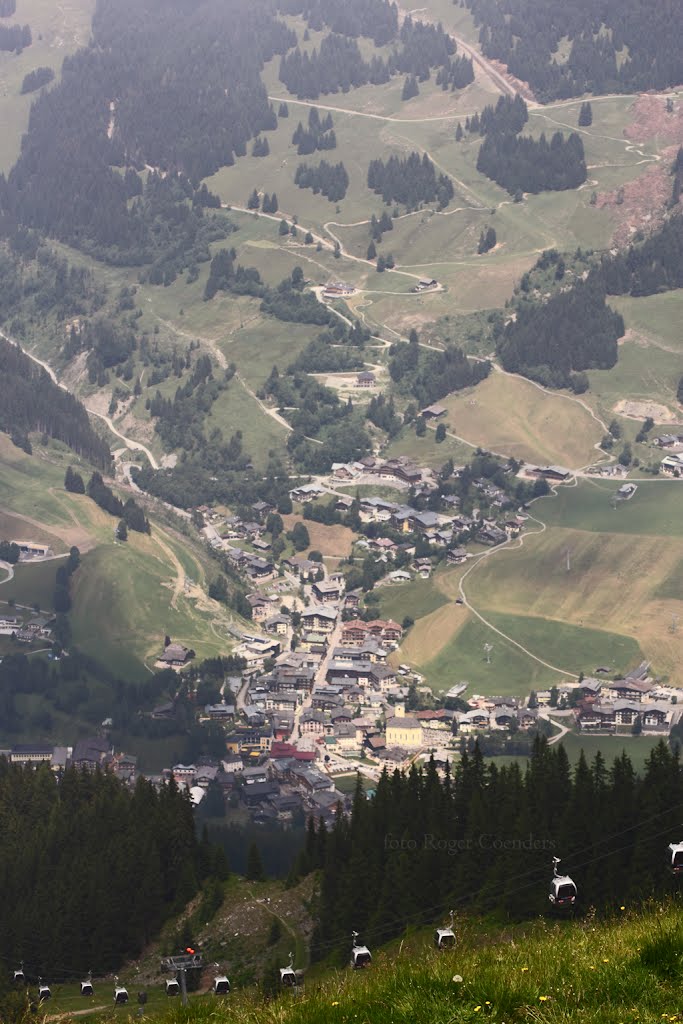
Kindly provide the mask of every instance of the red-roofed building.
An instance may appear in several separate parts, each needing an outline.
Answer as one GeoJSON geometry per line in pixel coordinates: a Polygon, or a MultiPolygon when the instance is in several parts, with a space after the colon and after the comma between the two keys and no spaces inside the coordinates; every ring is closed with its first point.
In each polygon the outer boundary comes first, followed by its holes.
{"type": "Polygon", "coordinates": [[[270,757],[274,760],[283,759],[293,759],[303,763],[316,761],[316,751],[300,751],[295,745],[284,742],[276,742],[271,743],[270,757]]]}

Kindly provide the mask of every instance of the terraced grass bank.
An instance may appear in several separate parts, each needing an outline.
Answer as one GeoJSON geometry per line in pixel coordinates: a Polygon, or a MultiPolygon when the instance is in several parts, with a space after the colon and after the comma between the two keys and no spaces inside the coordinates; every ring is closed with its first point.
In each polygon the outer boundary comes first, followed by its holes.
{"type": "Polygon", "coordinates": [[[484,1020],[500,1024],[525,1021],[546,1024],[641,1022],[681,1021],[680,991],[683,932],[678,897],[669,903],[653,905],[641,913],[615,906],[616,919],[603,924],[595,921],[590,914],[577,923],[544,921],[522,928],[483,934],[481,924],[457,926],[458,944],[454,951],[438,953],[429,946],[429,935],[412,936],[388,951],[376,953],[370,970],[354,973],[344,968],[319,982],[309,977],[303,994],[296,998],[289,993],[266,1005],[250,993],[234,992],[224,1004],[200,997],[186,1009],[179,1007],[145,1019],[192,1024],[229,1021],[239,1024],[456,1024],[484,1020]]]}

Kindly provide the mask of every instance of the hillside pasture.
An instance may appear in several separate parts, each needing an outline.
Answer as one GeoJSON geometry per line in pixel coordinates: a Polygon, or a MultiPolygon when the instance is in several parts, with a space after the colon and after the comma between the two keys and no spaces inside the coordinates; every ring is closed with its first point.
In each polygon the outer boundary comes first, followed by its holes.
{"type": "Polygon", "coordinates": [[[526,461],[544,464],[558,464],[576,469],[592,461],[595,454],[594,447],[602,435],[600,425],[579,402],[559,393],[548,393],[523,378],[492,372],[488,378],[476,387],[451,394],[440,402],[446,409],[451,431],[478,446],[526,461]]]}
{"type": "Polygon", "coordinates": [[[570,671],[591,673],[599,663],[623,671],[646,656],[658,671],[669,673],[673,679],[683,679],[683,652],[678,638],[669,631],[672,615],[683,612],[683,582],[673,569],[683,558],[683,542],[679,539],[556,528],[526,539],[522,548],[509,548],[484,561],[468,576],[465,586],[468,599],[492,623],[543,659],[570,671]]]}

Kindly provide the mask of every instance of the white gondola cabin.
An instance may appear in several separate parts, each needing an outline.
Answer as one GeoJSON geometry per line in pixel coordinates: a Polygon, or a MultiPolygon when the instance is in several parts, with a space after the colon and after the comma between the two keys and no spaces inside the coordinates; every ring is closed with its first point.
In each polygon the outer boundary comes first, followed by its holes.
{"type": "Polygon", "coordinates": [[[454,917],[453,911],[450,912],[450,924],[446,927],[436,929],[434,935],[434,940],[436,948],[441,949],[449,949],[454,947],[456,943],[456,937],[453,929],[454,917]]]}
{"type": "Polygon", "coordinates": [[[126,987],[121,985],[120,986],[118,977],[115,977],[114,1000],[115,1005],[123,1005],[128,1002],[129,996],[126,987]]]}
{"type": "Polygon", "coordinates": [[[357,931],[352,933],[353,943],[351,954],[351,966],[355,969],[359,969],[367,967],[372,961],[371,953],[367,947],[357,943],[358,935],[357,931]]]}
{"type": "Polygon", "coordinates": [[[39,991],[38,989],[39,1001],[42,1002],[51,998],[52,994],[48,984],[42,982],[42,978],[39,982],[39,991]]]}
{"type": "Polygon", "coordinates": [[[297,975],[293,967],[293,954],[290,952],[289,959],[289,963],[287,967],[280,968],[280,980],[282,987],[291,988],[296,986],[298,982],[297,975]]]}
{"type": "Polygon", "coordinates": [[[92,997],[94,993],[91,977],[89,976],[88,978],[80,982],[80,992],[81,996],[88,997],[92,997]]]}
{"type": "Polygon", "coordinates": [[[218,975],[214,978],[213,991],[214,995],[228,995],[230,992],[230,983],[228,977],[224,975],[218,975]]]}
{"type": "Polygon", "coordinates": [[[13,982],[18,985],[22,985],[25,984],[26,980],[23,968],[23,962],[21,966],[13,971],[13,982]]]}
{"type": "Polygon", "coordinates": [[[572,879],[568,876],[559,874],[557,868],[560,862],[559,858],[553,858],[554,875],[551,881],[550,891],[548,897],[552,905],[560,909],[569,909],[574,905],[577,895],[577,888],[572,879]]]}
{"type": "Polygon", "coordinates": [[[670,871],[675,875],[683,874],[683,843],[671,843],[668,847],[668,861],[670,871]]]}
{"type": "Polygon", "coordinates": [[[174,979],[165,979],[165,991],[167,996],[177,996],[180,992],[180,987],[179,983],[177,979],[173,978],[174,979]]]}

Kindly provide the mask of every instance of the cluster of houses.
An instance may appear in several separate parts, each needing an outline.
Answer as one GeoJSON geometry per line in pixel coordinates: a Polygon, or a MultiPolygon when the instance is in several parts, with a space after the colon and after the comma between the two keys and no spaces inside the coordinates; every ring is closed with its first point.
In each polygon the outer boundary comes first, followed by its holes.
{"type": "Polygon", "coordinates": [[[133,779],[137,771],[137,758],[123,753],[116,753],[108,738],[98,736],[80,740],[72,746],[59,746],[40,744],[19,744],[0,750],[0,757],[4,757],[11,764],[23,767],[36,767],[46,764],[57,774],[71,767],[93,770],[97,768],[110,772],[125,780],[133,779]]]}
{"type": "Polygon", "coordinates": [[[660,690],[649,675],[649,665],[644,663],[621,680],[604,681],[594,678],[585,678],[578,685],[579,699],[575,706],[576,723],[581,732],[614,733],[620,727],[635,727],[645,732],[660,732],[668,734],[679,713],[668,692],[660,690]]]}
{"type": "Polygon", "coordinates": [[[0,615],[0,636],[10,636],[20,643],[29,644],[39,640],[48,641],[52,640],[55,619],[54,615],[42,615],[38,614],[27,619],[26,616],[12,615],[0,615]]]}

